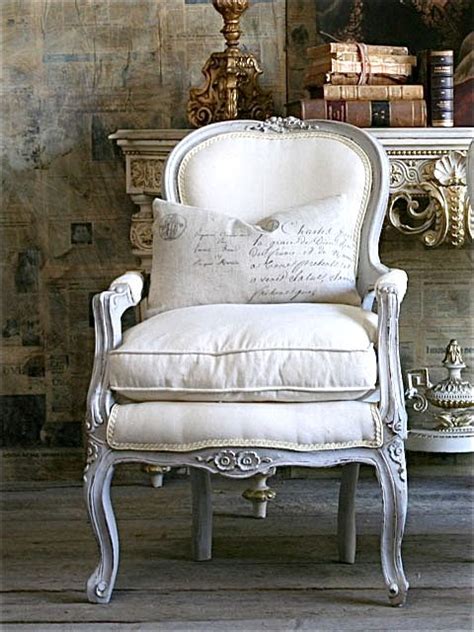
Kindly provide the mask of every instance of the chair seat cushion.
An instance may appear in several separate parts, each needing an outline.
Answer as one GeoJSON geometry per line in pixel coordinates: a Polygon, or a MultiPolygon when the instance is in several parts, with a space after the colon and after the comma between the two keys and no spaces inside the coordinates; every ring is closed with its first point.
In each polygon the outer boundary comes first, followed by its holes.
{"type": "Polygon", "coordinates": [[[368,396],[376,387],[377,365],[374,347],[377,329],[377,316],[356,306],[306,303],[275,305],[224,304],[188,307],[161,313],[128,330],[124,335],[123,344],[109,354],[109,374],[111,389],[133,401],[177,400],[186,401],[285,401],[290,402],[358,399],[368,396]]]}
{"type": "MultiPolygon", "coordinates": [[[[345,402],[285,403],[149,402],[113,406],[107,426],[107,442],[113,449],[134,450],[189,451],[212,447],[265,447],[301,451],[324,450],[358,447],[380,447],[382,443],[382,423],[377,406],[363,402],[343,401],[345,402]]],[[[235,460],[232,454],[226,454],[226,469],[232,469],[235,460]]]]}

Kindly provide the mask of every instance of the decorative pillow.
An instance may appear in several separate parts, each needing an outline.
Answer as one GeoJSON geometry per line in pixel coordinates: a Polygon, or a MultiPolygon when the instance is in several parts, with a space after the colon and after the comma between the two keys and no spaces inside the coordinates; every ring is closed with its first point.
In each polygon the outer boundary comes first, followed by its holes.
{"type": "Polygon", "coordinates": [[[359,214],[348,212],[345,194],[315,201],[311,204],[272,214],[253,225],[234,217],[221,213],[156,199],[153,204],[155,220],[154,225],[152,270],[147,316],[176,308],[194,305],[228,303],[291,303],[312,302],[360,305],[360,298],[356,289],[356,277],[360,224],[359,214]]]}

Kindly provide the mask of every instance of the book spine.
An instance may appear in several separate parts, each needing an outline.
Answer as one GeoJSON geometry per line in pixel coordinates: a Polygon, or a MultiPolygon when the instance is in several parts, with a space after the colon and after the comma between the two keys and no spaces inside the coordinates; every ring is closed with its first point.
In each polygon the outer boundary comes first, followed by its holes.
{"type": "MultiPolygon", "coordinates": [[[[362,63],[359,61],[340,61],[333,59],[329,59],[320,63],[315,61],[309,66],[308,71],[315,74],[320,73],[362,73],[362,63]]],[[[410,76],[412,72],[412,63],[395,63],[391,64],[377,63],[370,63],[370,74],[390,74],[410,76]]]]}
{"type": "MultiPolygon", "coordinates": [[[[412,66],[416,66],[417,61],[416,56],[408,55],[394,55],[370,54],[370,52],[367,56],[368,63],[374,65],[386,65],[388,66],[404,64],[409,64],[412,66]]],[[[359,53],[355,52],[338,52],[331,54],[324,54],[318,57],[315,57],[312,61],[313,64],[330,64],[332,61],[341,62],[361,63],[361,57],[359,53]]]]}
{"type": "MultiPolygon", "coordinates": [[[[359,49],[357,45],[353,43],[346,43],[343,42],[339,43],[333,43],[310,47],[306,51],[309,58],[319,57],[319,56],[330,53],[347,52],[359,52],[359,49]]],[[[373,45],[367,45],[367,52],[371,54],[408,55],[408,48],[401,46],[373,45]]]]}
{"type": "MultiPolygon", "coordinates": [[[[358,85],[360,75],[355,73],[320,73],[307,72],[304,78],[304,87],[308,89],[315,87],[319,87],[327,84],[336,85],[358,85]]],[[[374,75],[372,74],[367,76],[365,85],[400,85],[406,82],[407,77],[399,75],[374,75]]]]}
{"type": "Polygon", "coordinates": [[[345,122],[361,127],[424,127],[427,123],[426,101],[422,100],[376,101],[357,101],[314,99],[305,99],[287,104],[287,111],[288,115],[303,119],[324,119],[345,122]]]}
{"type": "Polygon", "coordinates": [[[454,124],[454,101],[453,50],[439,51],[431,50],[429,58],[430,92],[430,117],[431,125],[435,127],[452,127],[454,124]]]}
{"type": "Polygon", "coordinates": [[[310,88],[311,98],[324,98],[328,100],[415,100],[424,98],[424,91],[422,85],[382,85],[378,86],[362,85],[359,86],[355,85],[336,85],[326,84],[326,85],[314,88],[310,88]]]}

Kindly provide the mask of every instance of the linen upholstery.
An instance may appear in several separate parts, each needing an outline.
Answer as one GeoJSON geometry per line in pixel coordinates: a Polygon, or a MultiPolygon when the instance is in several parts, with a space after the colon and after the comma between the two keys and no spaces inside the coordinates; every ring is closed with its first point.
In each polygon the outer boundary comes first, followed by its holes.
{"type": "Polygon", "coordinates": [[[181,203],[220,212],[225,211],[243,220],[255,223],[271,211],[276,212],[311,203],[314,199],[347,194],[348,206],[355,213],[362,206],[365,211],[372,182],[372,172],[368,158],[356,142],[331,132],[313,130],[309,132],[291,133],[232,132],[216,136],[201,142],[187,153],[180,165],[178,173],[178,198],[181,203]]]}
{"type": "Polygon", "coordinates": [[[151,279],[147,316],[184,306],[218,303],[265,303],[318,302],[360,304],[360,297],[356,289],[357,258],[363,209],[349,209],[346,195],[340,195],[313,201],[307,205],[268,215],[254,225],[226,214],[155,199],[153,206],[155,214],[151,279]]]}
{"type": "Polygon", "coordinates": [[[112,409],[107,427],[107,441],[111,448],[122,450],[135,450],[190,451],[207,447],[231,446],[236,447],[270,447],[300,451],[340,449],[350,447],[379,447],[382,443],[382,422],[377,408],[373,403],[347,402],[302,403],[253,403],[151,402],[123,405],[116,404],[112,409]]]}
{"type": "Polygon", "coordinates": [[[362,398],[371,394],[376,387],[377,367],[374,345],[377,335],[377,316],[358,307],[346,305],[300,303],[279,305],[227,304],[188,307],[161,313],[146,320],[125,332],[122,345],[109,353],[109,378],[112,391],[135,401],[166,400],[220,401],[318,401],[362,398]]]}

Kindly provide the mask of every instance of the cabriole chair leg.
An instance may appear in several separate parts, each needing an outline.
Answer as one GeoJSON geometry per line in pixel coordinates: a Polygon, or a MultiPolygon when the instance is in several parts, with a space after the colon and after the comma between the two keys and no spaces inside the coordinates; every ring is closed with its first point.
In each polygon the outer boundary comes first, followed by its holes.
{"type": "Polygon", "coordinates": [[[343,466],[340,486],[338,512],[337,533],[339,560],[344,563],[353,564],[355,560],[356,550],[356,523],[355,500],[360,467],[360,463],[350,463],[343,466]]]}
{"type": "Polygon", "coordinates": [[[383,574],[389,591],[389,598],[392,605],[397,606],[402,606],[405,602],[409,585],[404,572],[401,554],[401,547],[406,517],[407,505],[407,477],[404,444],[401,438],[397,437],[377,451],[379,456],[376,463],[376,469],[382,490],[383,504],[383,518],[381,540],[381,557],[383,574]]]}
{"type": "Polygon", "coordinates": [[[101,451],[97,459],[85,474],[85,491],[86,501],[90,522],[99,547],[100,560],[98,565],[87,582],[87,595],[90,602],[104,604],[109,602],[113,591],[119,563],[119,542],[117,528],[110,497],[110,487],[114,471],[113,464],[107,462],[106,456],[107,452],[101,451]]]}
{"type": "Polygon", "coordinates": [[[190,468],[190,474],[192,493],[192,536],[193,556],[196,561],[205,561],[212,559],[212,521],[213,517],[212,508],[212,494],[210,476],[209,472],[196,468],[190,468]]]}

